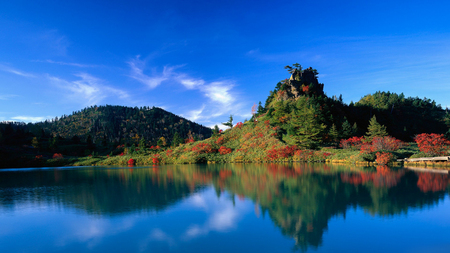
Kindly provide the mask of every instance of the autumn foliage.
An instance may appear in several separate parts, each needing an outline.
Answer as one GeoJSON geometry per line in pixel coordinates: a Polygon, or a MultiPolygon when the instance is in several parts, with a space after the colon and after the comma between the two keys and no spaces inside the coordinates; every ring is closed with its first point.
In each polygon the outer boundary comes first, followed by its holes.
{"type": "Polygon", "coordinates": [[[340,142],[340,147],[342,147],[344,149],[352,149],[359,150],[361,147],[363,143],[364,138],[362,137],[355,137],[357,136],[346,139],[342,139],[340,142]]]}
{"type": "Polygon", "coordinates": [[[131,158],[131,159],[128,160],[127,164],[130,165],[135,165],[135,160],[131,158]]]}
{"type": "Polygon", "coordinates": [[[55,154],[51,157],[54,159],[63,159],[63,155],[60,153],[53,153],[55,154]]]}
{"type": "Polygon", "coordinates": [[[232,149],[230,148],[226,148],[228,147],[221,146],[218,151],[220,151],[218,152],[222,155],[228,154],[232,152],[232,149]]]}
{"type": "Polygon", "coordinates": [[[198,143],[192,148],[192,152],[193,151],[199,154],[206,153],[213,153],[214,151],[214,150],[211,144],[205,143],[198,143]]]}
{"type": "Polygon", "coordinates": [[[394,158],[393,154],[388,152],[377,152],[376,155],[376,160],[377,164],[381,165],[385,165],[392,161],[394,158]]]}
{"type": "Polygon", "coordinates": [[[426,155],[433,156],[445,155],[450,147],[450,141],[445,138],[443,134],[438,134],[432,133],[430,134],[424,133],[417,135],[414,140],[416,141],[421,152],[424,152],[426,155]]]}

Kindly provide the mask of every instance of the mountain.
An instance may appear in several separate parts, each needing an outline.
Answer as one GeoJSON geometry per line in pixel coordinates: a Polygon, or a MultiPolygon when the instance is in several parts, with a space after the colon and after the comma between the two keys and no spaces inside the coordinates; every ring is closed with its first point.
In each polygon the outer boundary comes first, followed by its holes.
{"type": "Polygon", "coordinates": [[[209,138],[213,131],[209,128],[193,122],[157,107],[135,107],[115,106],[107,105],[105,106],[94,106],[86,108],[71,115],[35,124],[40,127],[47,133],[53,136],[58,136],[66,139],[76,137],[85,140],[90,136],[93,143],[103,142],[110,143],[121,143],[130,144],[144,138],[148,145],[156,145],[157,141],[162,137],[169,141],[173,139],[174,134],[177,133],[183,139],[188,138],[188,134],[192,134],[194,138],[200,139],[209,138]]]}

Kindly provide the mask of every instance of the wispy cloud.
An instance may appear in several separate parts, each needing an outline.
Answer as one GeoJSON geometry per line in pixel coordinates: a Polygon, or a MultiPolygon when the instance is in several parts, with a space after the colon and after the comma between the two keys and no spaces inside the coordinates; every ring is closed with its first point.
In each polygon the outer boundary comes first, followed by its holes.
{"type": "Polygon", "coordinates": [[[122,90],[118,89],[105,85],[103,80],[92,76],[86,73],[81,73],[74,75],[80,78],[80,80],[73,81],[69,81],[56,77],[52,76],[48,76],[51,82],[61,89],[68,91],[67,95],[66,93],[67,98],[73,101],[79,102],[85,106],[100,104],[105,98],[110,97],[117,97],[121,99],[125,99],[129,98],[129,94],[122,90]]]}
{"type": "Polygon", "coordinates": [[[88,68],[99,67],[99,65],[82,64],[78,63],[68,62],[55,61],[51,60],[36,60],[33,62],[39,62],[55,64],[62,65],[73,66],[83,68],[88,68]]]}
{"type": "Polygon", "coordinates": [[[0,100],[8,100],[12,98],[16,97],[19,95],[7,94],[0,94],[0,100]]]}
{"type": "Polygon", "coordinates": [[[131,69],[130,74],[129,76],[134,79],[144,84],[150,88],[150,89],[154,89],[162,83],[170,78],[174,75],[173,71],[177,68],[177,66],[173,67],[169,67],[165,66],[161,74],[154,74],[151,76],[144,74],[145,65],[145,61],[140,60],[140,56],[135,57],[137,58],[131,60],[131,61],[127,62],[131,69]]]}
{"type": "Polygon", "coordinates": [[[60,34],[58,30],[54,29],[53,30],[49,30],[44,32],[42,32],[36,36],[32,39],[41,43],[44,43],[45,46],[51,49],[52,49],[52,51],[58,55],[63,55],[63,56],[67,54],[67,49],[70,45],[69,41],[66,36],[60,34]]]}
{"type": "Polygon", "coordinates": [[[42,117],[26,116],[16,116],[11,118],[13,121],[30,122],[41,122],[52,117],[42,117]]]}
{"type": "Polygon", "coordinates": [[[28,73],[24,71],[9,67],[10,66],[1,65],[0,63],[0,70],[17,75],[25,77],[35,77],[35,75],[28,73]]]}

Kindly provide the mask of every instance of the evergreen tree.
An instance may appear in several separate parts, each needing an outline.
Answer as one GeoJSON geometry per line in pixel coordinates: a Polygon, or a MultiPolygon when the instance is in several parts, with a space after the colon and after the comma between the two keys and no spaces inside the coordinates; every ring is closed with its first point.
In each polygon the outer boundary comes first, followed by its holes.
{"type": "Polygon", "coordinates": [[[341,138],[343,139],[347,139],[353,136],[353,131],[352,127],[346,118],[345,119],[342,125],[341,138]]]}
{"type": "Polygon", "coordinates": [[[296,134],[293,138],[298,146],[306,148],[314,148],[321,143],[323,130],[327,127],[319,121],[316,116],[315,110],[307,103],[307,97],[302,97],[298,99],[296,106],[296,110],[293,110],[290,124],[292,125],[296,134]]]}
{"type": "Polygon", "coordinates": [[[374,115],[369,122],[368,130],[366,134],[365,139],[370,142],[375,137],[383,137],[388,135],[387,131],[385,126],[378,123],[376,119],[376,116],[374,115]]]}
{"type": "Polygon", "coordinates": [[[230,117],[228,121],[229,122],[222,123],[222,124],[231,128],[233,128],[233,117],[231,114],[230,117]]]}
{"type": "Polygon", "coordinates": [[[140,140],[138,146],[139,144],[139,149],[141,153],[144,153],[146,148],[146,143],[144,138],[142,137],[140,140]]]}
{"type": "Polygon", "coordinates": [[[219,125],[215,125],[213,131],[213,136],[217,136],[219,134],[220,130],[218,126],[219,125]]]}
{"type": "Polygon", "coordinates": [[[181,144],[183,143],[183,139],[179,136],[178,132],[175,132],[174,137],[173,135],[172,146],[177,147],[181,144]]]}
{"type": "Polygon", "coordinates": [[[328,135],[329,133],[329,137],[332,143],[335,144],[338,142],[339,133],[335,125],[336,124],[332,124],[331,128],[330,129],[328,135]]]}
{"type": "Polygon", "coordinates": [[[40,144],[37,137],[33,137],[32,139],[32,143],[31,143],[34,148],[38,149],[40,146],[40,144]]]}

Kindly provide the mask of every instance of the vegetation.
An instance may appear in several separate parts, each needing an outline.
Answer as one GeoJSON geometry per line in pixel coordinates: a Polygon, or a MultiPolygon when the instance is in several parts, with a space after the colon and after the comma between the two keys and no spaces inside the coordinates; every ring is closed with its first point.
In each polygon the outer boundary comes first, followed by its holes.
{"type": "Polygon", "coordinates": [[[448,154],[449,145],[445,135],[449,135],[450,115],[431,99],[405,98],[403,94],[380,92],[365,96],[356,103],[344,104],[341,96],[328,97],[323,90],[324,85],[318,82],[318,71],[311,68],[304,69],[298,64],[285,67],[292,76],[278,83],[265,102],[265,106],[255,104],[252,108],[252,120],[233,124],[233,115],[224,124],[230,128],[224,132],[217,127],[210,129],[191,122],[158,108],[132,108],[116,106],[100,106],[91,107],[61,118],[35,124],[21,124],[3,123],[0,127],[0,143],[4,154],[19,153],[21,157],[5,155],[2,157],[9,161],[3,166],[14,166],[15,163],[44,165],[50,161],[56,164],[64,163],[75,165],[93,164],[98,165],[127,164],[131,158],[136,165],[162,163],[203,163],[258,162],[315,161],[376,162],[386,164],[398,158],[407,158],[420,152],[431,156],[448,154]],[[431,142],[421,133],[430,131],[434,133],[431,142]],[[418,149],[412,149],[405,142],[417,141],[418,149]],[[63,157],[55,162],[54,153],[60,153],[63,157]],[[439,149],[431,148],[429,144],[438,145],[439,149]]]}

